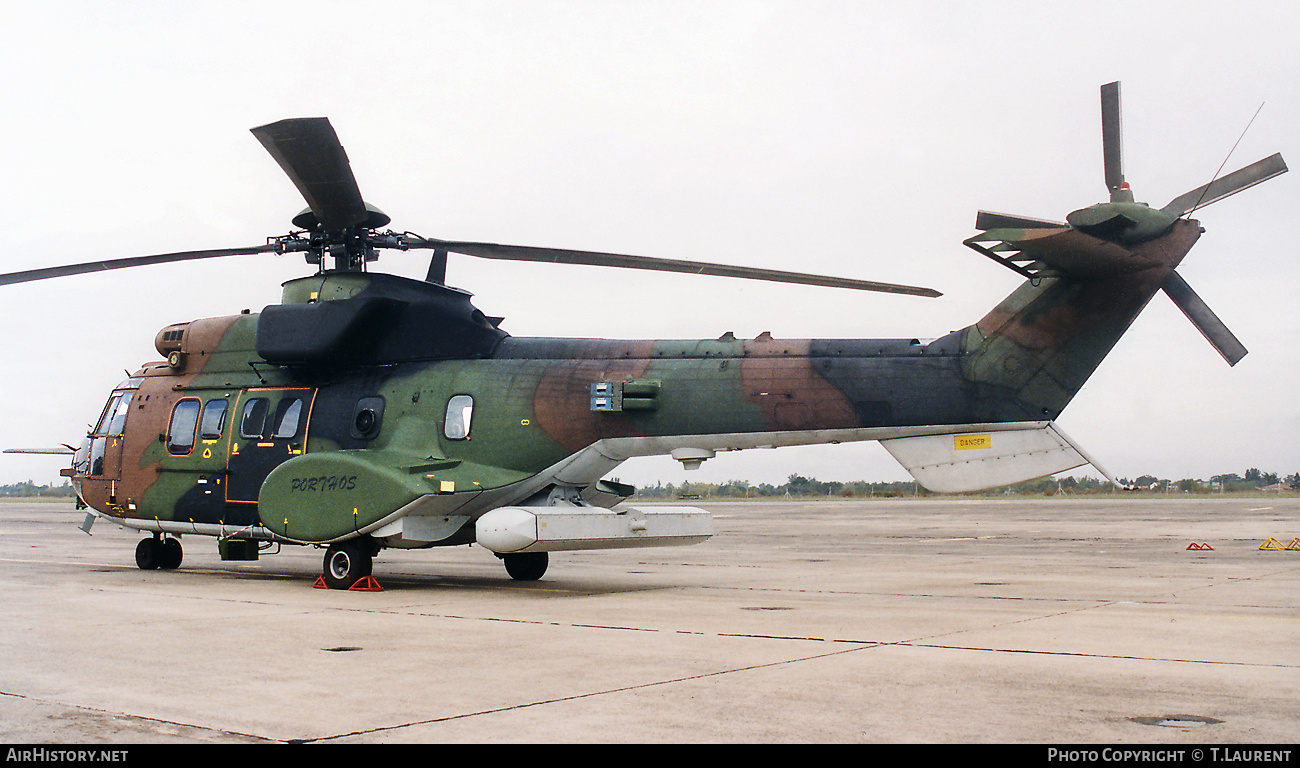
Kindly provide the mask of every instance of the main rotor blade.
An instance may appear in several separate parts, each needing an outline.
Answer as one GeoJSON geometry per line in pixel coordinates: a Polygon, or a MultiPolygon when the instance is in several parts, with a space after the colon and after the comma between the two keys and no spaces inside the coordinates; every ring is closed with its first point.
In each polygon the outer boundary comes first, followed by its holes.
{"type": "Polygon", "coordinates": [[[1247,354],[1247,350],[1225,325],[1177,272],[1171,272],[1162,287],[1165,292],[1209,342],[1224,358],[1231,367],[1247,354]]]}
{"type": "Polygon", "coordinates": [[[2,453],[21,454],[52,455],[74,455],[76,451],[69,446],[64,446],[59,448],[16,448],[4,449],[2,453]]]}
{"type": "Polygon", "coordinates": [[[423,239],[410,241],[410,247],[443,249],[447,251],[488,259],[611,267],[741,278],[777,282],[934,297],[942,296],[940,292],[928,288],[783,271],[700,262],[572,250],[495,244],[491,243],[423,239]]]}
{"type": "Polygon", "coordinates": [[[1280,152],[1181,195],[1165,206],[1162,211],[1176,217],[1181,217],[1200,207],[1205,206],[1288,171],[1280,152]]]}
{"type": "Polygon", "coordinates": [[[1035,229],[1066,228],[1065,223],[1023,216],[979,210],[977,214],[976,229],[983,231],[1008,228],[1019,229],[1035,229]]]}
{"type": "Polygon", "coordinates": [[[325,232],[336,232],[363,222],[367,217],[367,211],[345,152],[328,118],[294,118],[250,129],[289,177],[302,195],[325,232]]]}
{"type": "Polygon", "coordinates": [[[0,286],[87,273],[182,261],[270,252],[277,248],[274,244],[239,248],[182,252],[97,261],[78,264],[36,269],[4,274],[0,274],[0,286]]]}
{"type": "Polygon", "coordinates": [[[1120,189],[1124,181],[1122,151],[1122,130],[1120,110],[1120,83],[1117,81],[1101,86],[1101,95],[1103,154],[1106,186],[1113,192],[1120,189]]]}

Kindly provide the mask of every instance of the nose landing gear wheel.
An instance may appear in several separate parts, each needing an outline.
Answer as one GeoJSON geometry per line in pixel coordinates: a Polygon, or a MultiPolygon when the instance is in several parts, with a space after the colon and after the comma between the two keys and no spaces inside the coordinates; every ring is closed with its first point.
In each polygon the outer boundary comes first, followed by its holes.
{"type": "Polygon", "coordinates": [[[367,547],[354,540],[330,545],[324,557],[323,576],[326,583],[331,589],[348,590],[361,578],[371,575],[373,564],[373,558],[367,547]]]}

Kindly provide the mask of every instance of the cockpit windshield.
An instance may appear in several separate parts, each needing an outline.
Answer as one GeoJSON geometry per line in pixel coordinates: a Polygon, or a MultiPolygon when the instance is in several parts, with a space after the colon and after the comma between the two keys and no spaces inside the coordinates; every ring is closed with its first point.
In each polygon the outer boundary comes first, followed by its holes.
{"type": "Polygon", "coordinates": [[[90,440],[89,460],[86,474],[94,476],[101,476],[105,474],[104,460],[109,439],[123,435],[132,397],[142,382],[142,378],[128,378],[119,384],[110,397],[93,432],[88,436],[90,440]]]}

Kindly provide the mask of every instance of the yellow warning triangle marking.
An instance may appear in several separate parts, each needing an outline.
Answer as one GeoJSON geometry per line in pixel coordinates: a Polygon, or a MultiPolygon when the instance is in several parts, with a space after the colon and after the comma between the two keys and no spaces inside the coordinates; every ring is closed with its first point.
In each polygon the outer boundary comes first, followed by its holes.
{"type": "Polygon", "coordinates": [[[1283,546],[1279,541],[1274,538],[1270,537],[1258,548],[1261,550],[1281,550],[1285,548],[1283,546]]]}

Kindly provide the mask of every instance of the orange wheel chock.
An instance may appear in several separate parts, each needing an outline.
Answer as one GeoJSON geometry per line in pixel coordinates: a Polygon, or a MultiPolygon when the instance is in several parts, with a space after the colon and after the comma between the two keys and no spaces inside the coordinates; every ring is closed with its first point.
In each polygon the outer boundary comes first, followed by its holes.
{"type": "MultiPolygon", "coordinates": [[[[366,576],[357,580],[347,591],[370,592],[381,592],[385,590],[373,576],[366,576]]],[[[330,589],[323,576],[319,576],[312,586],[316,589],[330,589]]]]}
{"type": "Polygon", "coordinates": [[[381,592],[385,590],[373,576],[366,576],[359,579],[350,587],[348,591],[372,592],[381,592]]]}

